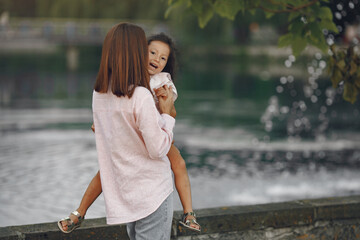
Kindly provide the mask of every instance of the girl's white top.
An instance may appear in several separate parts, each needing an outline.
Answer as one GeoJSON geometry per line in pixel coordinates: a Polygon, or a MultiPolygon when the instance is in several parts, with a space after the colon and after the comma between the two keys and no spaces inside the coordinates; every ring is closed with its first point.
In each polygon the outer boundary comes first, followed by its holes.
{"type": "Polygon", "coordinates": [[[173,183],[169,159],[166,156],[170,148],[173,138],[173,128],[176,120],[167,114],[160,114],[157,109],[152,95],[149,90],[143,87],[136,87],[132,97],[118,97],[111,92],[103,93],[93,92],[93,100],[92,105],[95,134],[102,188],[105,200],[107,224],[118,224],[135,221],[143,218],[154,212],[169,195],[173,190],[173,183]]]}
{"type": "Polygon", "coordinates": [[[177,98],[178,94],[175,86],[171,78],[171,76],[169,73],[165,72],[160,72],[160,73],[153,75],[150,79],[150,87],[156,101],[158,101],[154,91],[153,89],[157,89],[165,85],[167,85],[169,88],[171,85],[173,93],[173,100],[175,101],[177,98]]]}

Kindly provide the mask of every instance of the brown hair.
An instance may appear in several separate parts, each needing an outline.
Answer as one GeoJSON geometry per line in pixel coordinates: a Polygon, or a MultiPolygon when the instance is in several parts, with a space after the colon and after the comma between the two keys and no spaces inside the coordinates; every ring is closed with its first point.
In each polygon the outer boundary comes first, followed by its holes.
{"type": "Polygon", "coordinates": [[[136,86],[143,86],[150,90],[149,81],[149,75],[147,70],[148,58],[148,47],[144,31],[141,27],[128,23],[119,23],[110,29],[105,38],[102,51],[100,66],[95,85],[94,90],[101,93],[106,93],[110,87],[112,93],[119,97],[124,96],[131,97],[134,91],[136,86]]]}

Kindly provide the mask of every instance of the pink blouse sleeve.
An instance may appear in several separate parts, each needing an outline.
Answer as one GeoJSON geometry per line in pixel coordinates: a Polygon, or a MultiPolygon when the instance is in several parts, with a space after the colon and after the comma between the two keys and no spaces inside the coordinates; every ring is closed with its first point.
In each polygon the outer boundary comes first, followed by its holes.
{"type": "Polygon", "coordinates": [[[143,95],[142,93],[141,101],[137,101],[138,104],[135,113],[136,119],[136,123],[142,135],[144,142],[149,154],[150,158],[161,158],[167,155],[172,143],[173,139],[173,130],[175,123],[175,119],[167,114],[160,114],[157,109],[153,98],[150,92],[147,90],[143,95]]]}

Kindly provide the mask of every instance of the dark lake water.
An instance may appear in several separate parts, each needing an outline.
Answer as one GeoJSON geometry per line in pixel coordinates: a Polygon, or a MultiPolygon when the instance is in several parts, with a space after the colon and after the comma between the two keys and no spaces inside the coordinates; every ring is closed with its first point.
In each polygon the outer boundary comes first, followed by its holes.
{"type": "MultiPolygon", "coordinates": [[[[180,71],[176,79],[179,97],[176,103],[178,115],[175,130],[175,141],[187,163],[192,187],[194,209],[223,206],[263,203],[309,198],[360,194],[360,139],[359,102],[353,105],[341,99],[341,90],[334,90],[325,73],[325,67],[321,56],[293,63],[291,57],[271,57],[263,55],[229,54],[214,53],[203,56],[185,51],[181,59],[180,71]],[[286,67],[287,61],[292,61],[292,67],[286,67]]],[[[0,226],[16,225],[57,221],[76,208],[89,182],[98,169],[94,138],[90,128],[92,121],[91,106],[92,86],[95,79],[100,50],[96,48],[80,49],[80,66],[76,72],[67,72],[65,58],[61,50],[57,54],[21,55],[1,54],[0,92],[0,226]]],[[[88,211],[87,218],[101,217],[105,215],[102,195],[88,211]]],[[[180,209],[180,203],[176,197],[175,202],[176,209],[180,209]]]]}

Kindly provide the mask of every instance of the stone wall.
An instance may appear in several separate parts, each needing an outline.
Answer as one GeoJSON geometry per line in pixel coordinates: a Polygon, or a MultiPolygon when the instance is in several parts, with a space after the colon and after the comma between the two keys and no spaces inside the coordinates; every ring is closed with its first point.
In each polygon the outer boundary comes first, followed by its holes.
{"type": "MultiPolygon", "coordinates": [[[[222,240],[255,239],[259,240],[263,239],[280,240],[306,239],[322,240],[335,239],[339,240],[344,239],[349,240],[356,239],[360,239],[360,196],[351,196],[347,197],[341,197],[294,201],[288,202],[266,204],[205,209],[200,209],[196,211],[198,216],[198,221],[202,226],[202,233],[200,234],[188,231],[179,225],[178,222],[181,216],[181,212],[174,212],[174,216],[172,234],[172,239],[187,240],[222,239],[222,240]]],[[[81,227],[70,234],[63,234],[57,227],[56,223],[49,223],[19,226],[4,227],[0,229],[0,240],[13,240],[24,239],[28,240],[63,239],[75,240],[80,239],[104,240],[109,239],[128,239],[125,225],[106,225],[104,218],[85,220],[81,227]]]]}

